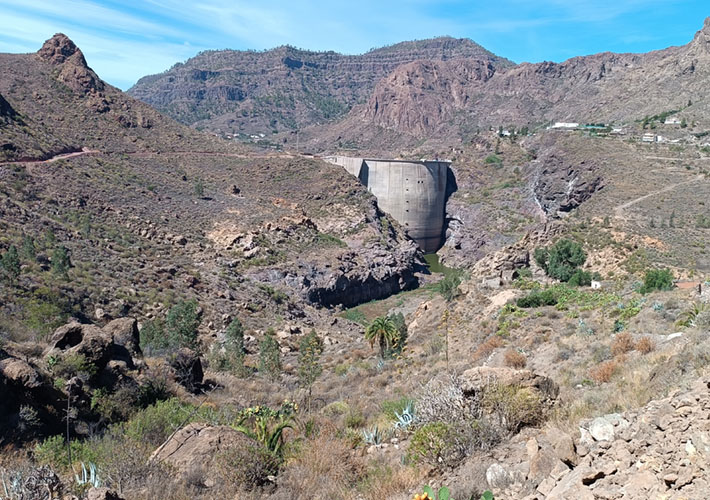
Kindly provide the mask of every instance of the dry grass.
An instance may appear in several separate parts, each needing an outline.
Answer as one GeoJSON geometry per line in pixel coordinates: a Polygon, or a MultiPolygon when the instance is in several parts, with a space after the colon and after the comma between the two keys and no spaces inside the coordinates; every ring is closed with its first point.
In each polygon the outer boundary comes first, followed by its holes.
{"type": "Polygon", "coordinates": [[[513,349],[508,349],[504,354],[504,362],[505,366],[517,369],[522,369],[526,367],[527,361],[526,357],[521,353],[513,349]]]}
{"type": "Polygon", "coordinates": [[[473,354],[473,360],[479,360],[489,356],[495,349],[502,347],[504,343],[502,338],[497,335],[493,335],[480,344],[476,350],[473,354]]]}
{"type": "Polygon", "coordinates": [[[647,354],[655,350],[656,346],[654,342],[648,337],[643,337],[637,342],[635,347],[637,351],[643,354],[647,354]]]}
{"type": "Polygon", "coordinates": [[[364,472],[364,465],[361,459],[354,454],[345,440],[336,437],[328,432],[321,435],[306,443],[302,451],[294,458],[288,462],[279,479],[279,489],[288,493],[288,498],[336,498],[345,499],[354,498],[354,487],[358,479],[364,472]]]}
{"type": "Polygon", "coordinates": [[[616,371],[618,367],[617,360],[608,360],[600,363],[596,366],[590,370],[589,375],[591,379],[598,383],[605,383],[609,382],[616,371]]]}
{"type": "Polygon", "coordinates": [[[617,335],[614,339],[611,345],[611,350],[613,355],[617,356],[625,354],[633,350],[635,346],[633,337],[630,333],[626,332],[622,332],[617,335]]]}

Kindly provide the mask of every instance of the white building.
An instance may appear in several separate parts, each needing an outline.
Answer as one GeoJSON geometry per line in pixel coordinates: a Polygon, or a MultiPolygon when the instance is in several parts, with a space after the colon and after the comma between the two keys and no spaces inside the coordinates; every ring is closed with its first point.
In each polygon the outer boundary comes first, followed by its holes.
{"type": "Polygon", "coordinates": [[[642,136],[642,142],[647,143],[652,143],[656,142],[656,137],[654,134],[650,133],[647,133],[642,136]]]}
{"type": "Polygon", "coordinates": [[[682,121],[678,118],[674,116],[672,117],[668,117],[664,122],[664,124],[669,125],[680,125],[682,121]]]}
{"type": "Polygon", "coordinates": [[[579,123],[563,122],[557,122],[555,123],[548,128],[553,129],[564,129],[566,130],[575,129],[579,127],[579,123]]]}

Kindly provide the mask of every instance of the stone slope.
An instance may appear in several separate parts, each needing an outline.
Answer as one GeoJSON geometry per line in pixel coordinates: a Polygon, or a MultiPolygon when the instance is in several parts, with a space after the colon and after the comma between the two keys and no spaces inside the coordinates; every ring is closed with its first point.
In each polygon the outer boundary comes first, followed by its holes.
{"type": "Polygon", "coordinates": [[[519,445],[525,452],[520,463],[495,463],[488,467],[487,478],[497,497],[531,500],[614,499],[641,500],[660,498],[672,500],[706,498],[710,484],[710,381],[707,377],[698,380],[689,391],[676,391],[669,397],[651,402],[641,409],[621,414],[608,414],[583,423],[575,440],[561,431],[552,431],[519,445]]]}

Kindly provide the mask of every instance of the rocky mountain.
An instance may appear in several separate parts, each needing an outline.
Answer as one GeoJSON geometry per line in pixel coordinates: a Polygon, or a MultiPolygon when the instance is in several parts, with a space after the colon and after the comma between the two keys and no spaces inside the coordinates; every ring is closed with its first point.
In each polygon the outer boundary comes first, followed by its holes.
{"type": "Polygon", "coordinates": [[[682,110],[689,120],[704,121],[709,103],[707,90],[710,30],[710,18],[688,45],[642,54],[624,54],[604,53],[570,59],[561,63],[546,62],[535,64],[525,63],[510,67],[501,67],[478,60],[415,61],[400,66],[379,82],[366,105],[353,110],[343,128],[369,126],[419,137],[452,135],[458,137],[477,127],[500,126],[534,126],[556,121],[587,123],[624,123],[672,110],[682,110]]]}
{"type": "Polygon", "coordinates": [[[204,52],[184,63],[177,64],[164,73],[143,77],[128,93],[183,123],[223,133],[251,133],[293,130],[338,119],[346,114],[352,106],[366,101],[379,80],[401,65],[417,60],[475,59],[496,67],[510,67],[511,63],[492,54],[470,40],[443,37],[435,39],[406,42],[373,50],[361,55],[344,55],[333,52],[312,52],[285,46],[262,52],[225,50],[204,52]]]}

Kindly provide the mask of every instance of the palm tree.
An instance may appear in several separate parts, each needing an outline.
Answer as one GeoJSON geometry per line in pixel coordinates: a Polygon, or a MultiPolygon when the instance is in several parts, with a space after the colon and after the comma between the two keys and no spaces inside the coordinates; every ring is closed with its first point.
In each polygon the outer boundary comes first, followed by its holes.
{"type": "Polygon", "coordinates": [[[399,340],[399,331],[391,318],[386,316],[376,318],[366,329],[365,334],[365,339],[369,341],[372,348],[377,343],[380,348],[380,356],[384,359],[386,352],[392,348],[399,340]]]}

